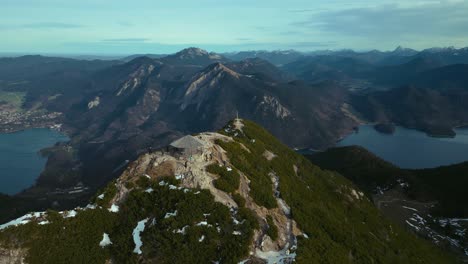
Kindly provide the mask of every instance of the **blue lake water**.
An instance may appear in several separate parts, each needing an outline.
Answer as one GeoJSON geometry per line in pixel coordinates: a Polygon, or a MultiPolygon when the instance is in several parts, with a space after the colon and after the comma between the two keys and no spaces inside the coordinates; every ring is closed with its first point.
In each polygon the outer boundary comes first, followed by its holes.
{"type": "Polygon", "coordinates": [[[454,138],[442,138],[428,137],[425,133],[415,130],[397,127],[395,133],[391,135],[378,132],[370,124],[359,127],[359,131],[350,135],[343,140],[337,143],[337,146],[343,146],[358,145],[363,147],[380,157],[400,167],[413,169],[420,168],[430,168],[468,161],[468,129],[456,129],[457,136],[454,138]]]}
{"type": "Polygon", "coordinates": [[[66,136],[56,131],[48,129],[29,129],[24,131],[8,134],[0,134],[0,193],[9,194],[15,194],[33,185],[45,166],[47,159],[39,154],[39,150],[52,146],[57,142],[70,140],[66,136]]]}

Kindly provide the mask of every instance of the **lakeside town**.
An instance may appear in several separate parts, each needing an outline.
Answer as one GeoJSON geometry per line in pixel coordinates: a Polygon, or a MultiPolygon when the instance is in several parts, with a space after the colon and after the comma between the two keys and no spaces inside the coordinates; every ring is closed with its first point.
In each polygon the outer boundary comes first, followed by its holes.
{"type": "Polygon", "coordinates": [[[42,110],[16,111],[6,110],[0,110],[0,133],[10,133],[22,130],[29,128],[40,127],[45,127],[53,129],[60,130],[61,126],[59,120],[63,113],[57,112],[45,112],[42,110]]]}

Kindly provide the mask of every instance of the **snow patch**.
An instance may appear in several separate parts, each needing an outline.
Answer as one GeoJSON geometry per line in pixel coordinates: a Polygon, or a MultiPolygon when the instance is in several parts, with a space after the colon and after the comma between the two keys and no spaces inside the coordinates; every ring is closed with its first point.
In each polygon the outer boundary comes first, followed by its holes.
{"type": "Polygon", "coordinates": [[[108,234],[106,233],[103,234],[103,239],[101,240],[99,244],[101,248],[102,247],[103,248],[107,246],[112,244],[112,243],[108,234]]]}
{"type": "Polygon", "coordinates": [[[186,230],[189,226],[187,225],[183,227],[184,228],[178,229],[173,231],[173,233],[184,234],[184,235],[186,234],[186,230]]]}
{"type": "Polygon", "coordinates": [[[286,263],[290,263],[294,262],[296,257],[296,253],[291,253],[289,247],[288,243],[283,250],[279,251],[272,251],[264,252],[258,249],[256,251],[256,256],[260,258],[266,260],[267,264],[286,263]]]}
{"type": "Polygon", "coordinates": [[[40,217],[45,214],[43,213],[45,212],[33,212],[35,213],[30,213],[2,225],[0,225],[0,230],[2,230],[12,226],[17,226],[26,224],[30,222],[31,222],[32,219],[40,217]]]}
{"type": "Polygon", "coordinates": [[[107,209],[111,212],[114,213],[118,213],[119,211],[119,206],[114,204],[113,205],[112,203],[111,208],[107,209]]]}
{"type": "Polygon", "coordinates": [[[402,206],[402,208],[410,210],[417,212],[419,211],[417,209],[405,206],[402,206]]]}
{"type": "Polygon", "coordinates": [[[170,213],[166,213],[165,217],[163,218],[167,219],[168,218],[177,216],[177,212],[178,213],[176,209],[174,212],[170,213]]]}
{"type": "Polygon", "coordinates": [[[98,96],[96,96],[93,100],[88,103],[88,108],[89,110],[98,106],[99,106],[100,102],[100,97],[98,96]]]}
{"type": "Polygon", "coordinates": [[[77,215],[77,211],[75,210],[71,210],[67,212],[64,216],[64,218],[72,218],[76,216],[77,215]]]}
{"type": "Polygon", "coordinates": [[[207,221],[203,221],[195,225],[200,226],[207,226],[208,224],[208,222],[207,221]]]}
{"type": "Polygon", "coordinates": [[[45,225],[51,223],[47,220],[45,220],[38,223],[40,225],[45,225]]]}
{"type": "Polygon", "coordinates": [[[141,240],[140,234],[144,231],[145,227],[146,222],[147,224],[148,218],[139,222],[135,228],[132,233],[133,234],[133,238],[135,245],[134,251],[133,252],[140,255],[142,254],[141,248],[143,244],[141,240]]]}
{"type": "Polygon", "coordinates": [[[168,184],[164,181],[160,181],[159,184],[159,186],[165,186],[168,184]]]}

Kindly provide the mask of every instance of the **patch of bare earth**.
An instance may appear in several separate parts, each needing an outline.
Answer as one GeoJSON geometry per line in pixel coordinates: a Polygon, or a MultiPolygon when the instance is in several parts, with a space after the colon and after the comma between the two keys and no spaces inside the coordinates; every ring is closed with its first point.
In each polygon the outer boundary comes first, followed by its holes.
{"type": "Polygon", "coordinates": [[[2,248],[0,244],[0,264],[21,264],[25,263],[24,258],[26,254],[25,250],[21,249],[10,249],[2,248]]]}
{"type": "Polygon", "coordinates": [[[263,154],[264,157],[269,161],[271,161],[274,157],[275,159],[276,155],[270,151],[269,150],[265,150],[263,154]]]}

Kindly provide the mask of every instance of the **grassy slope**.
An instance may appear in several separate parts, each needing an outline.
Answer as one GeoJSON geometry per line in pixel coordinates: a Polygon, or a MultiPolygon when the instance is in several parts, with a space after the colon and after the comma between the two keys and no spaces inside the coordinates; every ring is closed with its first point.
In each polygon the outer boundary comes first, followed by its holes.
{"type": "MultiPolygon", "coordinates": [[[[308,234],[309,239],[299,238],[297,262],[302,263],[449,263],[455,261],[431,245],[387,221],[367,199],[356,200],[350,195],[353,185],[348,180],[334,172],[325,171],[310,163],[307,159],[288,148],[260,127],[251,122],[245,121],[244,136],[236,137],[236,142],[242,143],[250,149],[251,154],[235,145],[238,143],[222,144],[236,168],[245,172],[251,181],[262,181],[266,182],[270,181],[265,173],[275,171],[280,179],[280,189],[282,198],[291,206],[293,216],[303,231],[308,234]],[[262,155],[266,149],[279,156],[269,162],[262,155]],[[299,170],[297,176],[293,168],[295,164],[299,170]],[[242,170],[248,168],[254,169],[254,173],[250,170],[242,170]],[[253,179],[259,177],[263,179],[253,179]]],[[[271,185],[252,186],[252,192],[262,192],[266,194],[271,185]]]]}
{"type": "Polygon", "coordinates": [[[0,89],[0,102],[3,102],[8,104],[15,108],[15,109],[20,110],[24,102],[25,94],[24,92],[13,92],[1,91],[0,89]]]}

